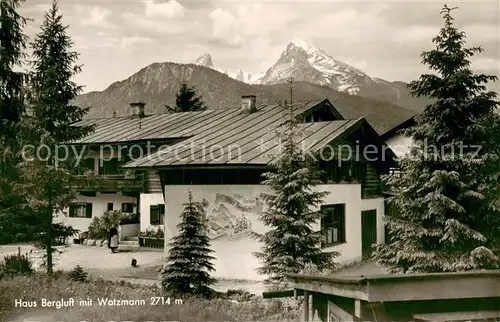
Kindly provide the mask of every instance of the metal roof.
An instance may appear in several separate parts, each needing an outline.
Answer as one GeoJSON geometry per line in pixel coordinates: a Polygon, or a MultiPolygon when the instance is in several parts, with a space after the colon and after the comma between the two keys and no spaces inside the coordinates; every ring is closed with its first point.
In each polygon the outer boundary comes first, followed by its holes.
{"type": "MultiPolygon", "coordinates": [[[[288,117],[289,109],[279,105],[263,106],[251,114],[243,114],[240,109],[212,110],[146,116],[142,118],[132,117],[97,119],[86,119],[74,124],[74,126],[96,124],[95,132],[81,140],[72,143],[77,144],[116,144],[134,141],[171,140],[182,139],[182,141],[162,148],[158,151],[127,163],[124,168],[215,165],[266,165],[282,146],[276,133],[288,117]]],[[[317,151],[325,146],[349,128],[364,121],[363,118],[298,124],[302,134],[299,140],[304,150],[317,151]]],[[[300,115],[328,100],[299,102],[292,104],[293,115],[300,115]]]]}
{"type": "MultiPolygon", "coordinates": [[[[247,120],[240,120],[226,126],[216,125],[209,131],[196,135],[191,138],[129,163],[125,167],[129,168],[144,167],[197,166],[204,165],[266,165],[280,150],[282,145],[276,132],[284,129],[280,125],[283,121],[279,112],[277,113],[266,113],[262,115],[255,115],[247,120]]],[[[362,119],[345,120],[299,124],[299,128],[302,134],[297,140],[303,150],[318,151],[341,134],[347,129],[362,121],[362,119]]]]}
{"type": "MultiPolygon", "coordinates": [[[[246,115],[241,113],[241,109],[210,110],[194,112],[173,113],[169,114],[153,115],[146,116],[142,118],[135,117],[128,117],[93,119],[86,119],[74,124],[74,126],[81,126],[95,124],[95,131],[87,137],[71,143],[78,144],[96,144],[119,143],[134,141],[170,139],[174,139],[190,137],[203,133],[213,132],[213,129],[218,126],[222,127],[229,126],[234,123],[246,123],[248,119],[258,114],[263,121],[269,115],[274,115],[279,112],[284,113],[285,109],[279,107],[279,105],[274,105],[261,108],[254,114],[246,115]]],[[[321,103],[323,101],[310,101],[306,102],[295,103],[293,109],[295,114],[300,114],[321,103]]]]}

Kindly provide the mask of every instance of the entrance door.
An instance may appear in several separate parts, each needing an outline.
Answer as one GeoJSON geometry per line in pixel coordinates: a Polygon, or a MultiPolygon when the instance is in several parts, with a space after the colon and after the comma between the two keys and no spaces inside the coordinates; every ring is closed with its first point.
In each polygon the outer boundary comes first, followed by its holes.
{"type": "Polygon", "coordinates": [[[372,245],[377,243],[377,220],[376,218],[377,214],[376,210],[367,210],[361,212],[362,250],[362,258],[365,259],[371,257],[372,251],[372,245]]]}

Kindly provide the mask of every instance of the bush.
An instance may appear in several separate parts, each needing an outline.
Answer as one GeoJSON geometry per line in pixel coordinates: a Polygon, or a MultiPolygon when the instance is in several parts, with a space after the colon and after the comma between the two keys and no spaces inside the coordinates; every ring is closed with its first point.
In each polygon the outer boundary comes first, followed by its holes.
{"type": "Polygon", "coordinates": [[[77,282],[84,283],[88,282],[88,273],[84,271],[84,269],[79,265],[77,265],[69,274],[69,278],[73,281],[77,282]]]}
{"type": "Polygon", "coordinates": [[[164,239],[164,231],[159,226],[156,230],[153,228],[149,228],[146,230],[142,232],[140,232],[139,237],[154,238],[164,239]]]}
{"type": "Polygon", "coordinates": [[[136,224],[140,223],[140,216],[138,213],[134,213],[132,214],[124,214],[124,219],[122,219],[120,223],[121,225],[132,224],[136,224]]]}
{"type": "Polygon", "coordinates": [[[17,254],[8,255],[4,256],[4,262],[1,269],[2,273],[1,275],[30,275],[33,271],[33,264],[27,255],[23,255],[19,253],[17,254]]]}
{"type": "Polygon", "coordinates": [[[104,239],[108,237],[109,230],[112,228],[115,228],[119,226],[121,221],[127,217],[120,211],[106,211],[102,216],[98,217],[94,217],[88,229],[88,237],[92,239],[104,239]]]}

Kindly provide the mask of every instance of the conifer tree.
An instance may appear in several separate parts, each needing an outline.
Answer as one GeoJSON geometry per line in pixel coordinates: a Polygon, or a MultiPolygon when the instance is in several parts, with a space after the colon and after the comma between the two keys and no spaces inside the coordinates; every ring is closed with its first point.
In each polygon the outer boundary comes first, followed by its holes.
{"type": "Polygon", "coordinates": [[[433,40],[437,48],[422,53],[423,63],[436,73],[422,75],[418,81],[411,82],[410,87],[414,95],[431,97],[433,101],[416,119],[416,125],[405,132],[415,141],[411,154],[400,161],[402,177],[390,176],[387,183],[400,192],[389,201],[395,210],[386,217],[390,239],[387,245],[379,245],[375,253],[375,258],[392,272],[442,272],[500,268],[498,253],[500,237],[500,214],[494,206],[499,197],[500,175],[498,154],[500,147],[499,135],[491,130],[498,130],[500,124],[494,110],[499,104],[495,99],[497,94],[486,89],[485,84],[489,81],[494,81],[497,77],[474,73],[470,67],[470,58],[483,50],[479,47],[467,48],[465,44],[465,34],[455,27],[450,13],[454,8],[443,8],[444,25],[439,33],[433,40]]]}
{"type": "Polygon", "coordinates": [[[301,149],[299,142],[303,134],[299,127],[293,111],[293,104],[290,104],[287,120],[277,132],[280,150],[269,164],[271,171],[263,174],[265,179],[262,183],[270,188],[272,193],[265,197],[268,208],[260,217],[263,223],[270,228],[268,232],[254,236],[263,244],[261,252],[253,254],[262,262],[262,266],[258,268],[258,273],[269,276],[265,281],[270,289],[279,289],[286,288],[287,284],[284,274],[289,273],[299,273],[309,265],[314,265],[318,270],[331,269],[335,268],[334,258],[338,256],[338,252],[324,253],[321,248],[322,235],[314,230],[313,226],[320,222],[323,213],[316,209],[321,205],[323,198],[329,193],[315,191],[314,186],[320,183],[321,172],[318,168],[318,161],[301,149]]]}
{"type": "Polygon", "coordinates": [[[213,290],[209,287],[216,281],[210,276],[210,272],[215,270],[212,262],[215,258],[209,254],[214,253],[210,248],[210,240],[207,234],[206,219],[207,221],[205,210],[202,203],[193,201],[192,193],[190,191],[188,197],[188,202],[184,204],[184,210],[181,215],[182,219],[177,226],[180,234],[174,237],[169,249],[169,253],[166,266],[162,272],[162,283],[164,290],[170,293],[182,295],[195,295],[209,297],[213,294],[213,290]]]}
{"type": "Polygon", "coordinates": [[[21,116],[25,110],[24,105],[24,83],[25,75],[23,72],[15,71],[15,67],[20,67],[24,61],[27,37],[22,31],[26,24],[26,19],[20,15],[18,11],[20,4],[20,0],[2,0],[0,3],[0,133],[2,137],[9,134],[13,134],[10,138],[15,137],[13,130],[10,126],[20,121],[21,116]]]}
{"type": "Polygon", "coordinates": [[[167,106],[167,110],[170,112],[179,112],[198,111],[202,111],[207,109],[207,107],[203,101],[202,97],[197,94],[196,90],[193,86],[189,86],[186,82],[182,82],[179,91],[176,95],[176,106],[173,108],[167,106]]]}
{"type": "Polygon", "coordinates": [[[41,29],[31,45],[33,52],[33,59],[31,63],[33,70],[30,76],[31,103],[33,111],[33,118],[38,128],[45,131],[57,142],[62,143],[80,139],[92,132],[93,128],[89,126],[74,127],[70,125],[80,120],[89,112],[89,107],[84,108],[72,104],[73,100],[82,92],[83,87],[75,83],[73,78],[81,72],[81,66],[76,64],[80,53],[72,51],[73,42],[67,32],[68,26],[63,25],[63,16],[59,13],[58,2],[54,0],[50,9],[45,14],[41,29]]]}
{"type": "Polygon", "coordinates": [[[18,182],[19,173],[16,166],[20,159],[18,153],[22,146],[22,128],[21,117],[26,109],[24,99],[25,73],[16,71],[24,62],[27,38],[23,31],[27,20],[19,14],[20,0],[0,0],[0,6],[0,230],[6,232],[9,228],[10,237],[15,238],[16,233],[27,232],[22,225],[30,219],[26,218],[20,220],[19,215],[29,217],[27,212],[20,212],[19,208],[24,202],[22,197],[14,193],[18,182]]]}
{"type": "Polygon", "coordinates": [[[82,138],[93,131],[93,127],[89,126],[76,127],[71,124],[78,121],[88,112],[88,108],[81,108],[71,103],[83,89],[74,83],[73,77],[81,71],[80,66],[76,65],[79,54],[71,50],[73,44],[67,33],[67,26],[63,25],[63,17],[59,12],[57,1],[53,1],[51,8],[45,13],[44,20],[41,25],[41,30],[36,36],[31,46],[33,50],[32,71],[29,78],[29,102],[33,116],[30,120],[33,131],[30,139],[35,146],[44,145],[50,147],[50,152],[42,158],[34,157],[24,160],[20,165],[23,172],[22,178],[25,182],[24,192],[30,203],[30,208],[35,210],[40,217],[40,228],[43,233],[42,245],[46,248],[46,264],[48,274],[52,273],[53,214],[62,211],[69,206],[70,202],[76,198],[76,188],[87,183],[83,177],[77,176],[76,155],[71,154],[72,150],[66,145],[66,149],[60,148],[56,151],[56,146],[67,144],[82,138]]]}

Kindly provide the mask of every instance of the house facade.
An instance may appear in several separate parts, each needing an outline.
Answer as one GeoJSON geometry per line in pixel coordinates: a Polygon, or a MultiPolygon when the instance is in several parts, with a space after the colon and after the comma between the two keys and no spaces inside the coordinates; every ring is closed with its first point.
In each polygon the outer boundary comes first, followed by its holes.
{"type": "Polygon", "coordinates": [[[168,145],[169,141],[153,138],[143,141],[137,133],[148,135],[142,125],[146,120],[143,104],[130,104],[136,106],[136,112],[130,117],[99,119],[89,119],[76,123],[75,126],[93,124],[97,127],[95,132],[83,139],[72,144],[79,155],[83,156],[80,161],[84,168],[92,171],[97,177],[97,182],[91,186],[79,188],[77,198],[68,209],[61,213],[55,214],[55,220],[70,226],[82,232],[88,231],[88,227],[94,218],[102,216],[105,212],[114,210],[132,215],[136,214],[140,215],[140,231],[163,229],[163,221],[164,207],[163,196],[158,174],[153,171],[144,170],[142,171],[126,170],[122,166],[148,149],[152,151],[163,145],[168,145]]]}
{"type": "MultiPolygon", "coordinates": [[[[84,120],[74,125],[94,124],[96,128],[93,134],[73,144],[85,150],[81,162],[103,179],[98,184],[80,189],[78,198],[65,214],[58,214],[58,220],[83,232],[87,231],[92,219],[109,210],[140,214],[140,231],[163,229],[165,234],[165,252],[173,237],[177,235],[177,225],[189,189],[197,201],[204,201],[210,221],[210,234],[216,258],[216,276],[256,280],[265,278],[254,273],[259,264],[251,253],[260,250],[260,245],[248,235],[252,232],[263,232],[267,229],[257,217],[267,208],[262,196],[270,192],[266,186],[261,185],[262,173],[269,171],[268,163],[280,148],[273,130],[280,128],[287,116],[288,110],[279,105],[256,107],[256,98],[252,96],[242,98],[242,108],[156,115],[144,115],[144,105],[137,104],[134,115],[127,117],[84,120]]],[[[354,262],[370,255],[372,243],[383,243],[385,239],[383,217],[385,213],[384,196],[381,190],[380,176],[394,166],[395,155],[375,129],[387,128],[386,124],[371,125],[364,118],[346,119],[328,100],[294,103],[293,112],[304,134],[301,144],[306,150],[319,154],[318,162],[325,174],[323,181],[316,189],[329,192],[322,205],[328,215],[316,226],[324,234],[323,251],[339,251],[342,255],[337,261],[343,263],[354,262]]]]}
{"type": "MultiPolygon", "coordinates": [[[[168,133],[171,138],[186,138],[155,152],[127,163],[123,168],[139,171],[153,171],[159,175],[165,206],[164,227],[166,252],[171,241],[178,233],[177,226],[189,190],[193,194],[194,200],[203,202],[209,219],[209,234],[215,254],[216,277],[256,280],[263,279],[255,271],[259,264],[252,253],[260,250],[260,244],[250,236],[252,232],[263,233],[268,229],[258,218],[267,208],[263,195],[273,192],[261,184],[263,173],[269,171],[268,164],[279,151],[280,145],[273,130],[280,130],[286,118],[287,110],[278,105],[256,108],[255,97],[243,97],[241,109],[180,113],[175,117],[184,120],[169,126],[168,133]]],[[[372,244],[384,243],[384,219],[385,205],[380,176],[395,166],[395,155],[368,122],[362,118],[345,120],[328,100],[296,103],[291,108],[304,135],[300,143],[306,151],[313,153],[318,157],[318,163],[324,174],[322,181],[315,189],[328,192],[321,205],[326,215],[315,227],[323,234],[322,248],[325,252],[338,251],[342,254],[336,262],[349,263],[370,256],[372,244]]]]}

